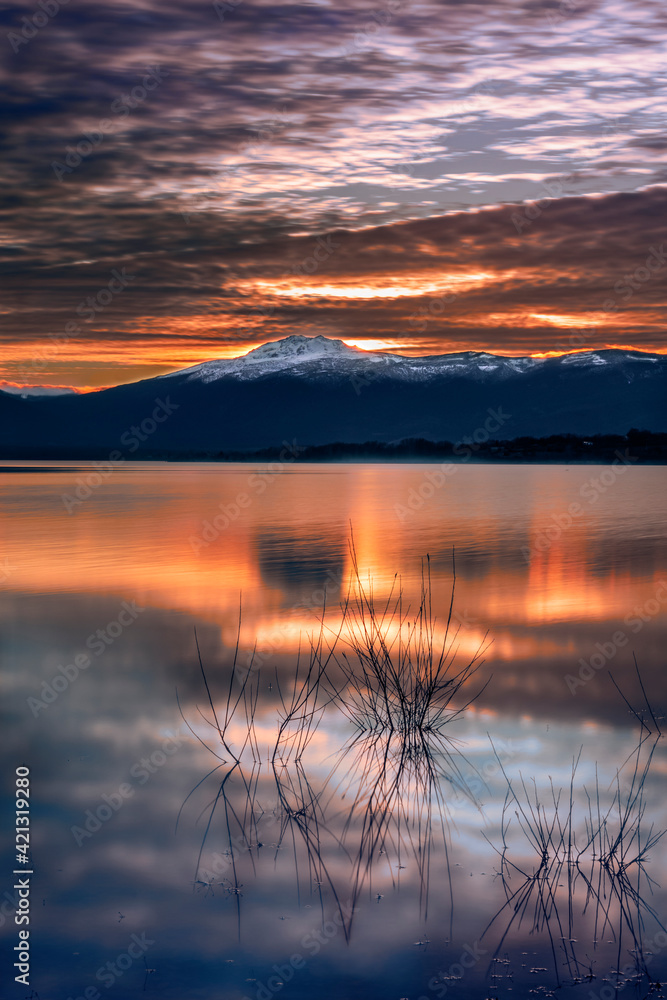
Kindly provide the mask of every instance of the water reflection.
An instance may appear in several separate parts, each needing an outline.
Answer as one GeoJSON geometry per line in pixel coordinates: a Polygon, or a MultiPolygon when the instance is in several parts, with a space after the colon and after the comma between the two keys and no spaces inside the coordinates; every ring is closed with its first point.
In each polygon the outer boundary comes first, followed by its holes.
{"type": "Polygon", "coordinates": [[[346,573],[346,559],[347,539],[342,535],[333,539],[326,526],[320,526],[319,530],[315,527],[297,533],[290,530],[259,530],[253,541],[263,586],[268,590],[281,592],[284,607],[309,597],[311,605],[324,603],[324,590],[330,600],[338,598],[346,573]]]}
{"type": "Polygon", "coordinates": [[[649,704],[640,713],[633,710],[639,724],[636,747],[619,767],[613,787],[601,790],[596,762],[596,783],[590,788],[580,784],[577,774],[583,749],[574,757],[569,787],[539,787],[537,777],[524,777],[516,785],[501,766],[508,787],[501,818],[498,872],[507,901],[492,918],[484,937],[499,924],[503,930],[492,958],[495,962],[513,929],[526,922],[532,934],[548,939],[556,985],[560,988],[566,978],[575,985],[597,979],[598,952],[605,943],[616,948],[616,960],[609,976],[616,989],[655,983],[650,968],[653,956],[648,942],[667,942],[667,930],[651,898],[657,885],[649,863],[652,853],[666,833],[645,820],[651,804],[645,799],[645,788],[662,734],[649,704]],[[517,837],[524,840],[523,851],[516,846],[517,837]]]}
{"type": "MultiPolygon", "coordinates": [[[[219,510],[248,488],[249,467],[145,467],[119,471],[69,515],[61,496],[74,490],[80,469],[8,474],[0,487],[1,638],[5,685],[3,737],[8,756],[33,768],[35,793],[34,849],[41,949],[39,995],[77,997],[96,982],[96,970],[127,948],[131,932],[154,940],[145,963],[129,969],[119,989],[171,998],[260,997],[260,987],[298,951],[306,961],[282,987],[286,997],[396,997],[485,996],[545,994],[557,982],[549,937],[531,933],[534,899],[558,909],[566,938],[571,907],[578,942],[595,939],[595,900],[580,877],[570,903],[564,872],[550,899],[547,879],[535,880],[522,923],[516,917],[487,979],[488,965],[505,930],[506,911],[482,938],[491,917],[507,903],[498,861],[507,784],[487,734],[521,800],[521,776],[536,778],[544,802],[551,786],[569,788],[572,756],[583,743],[578,789],[599,787],[613,797],[616,770],[635,748],[634,719],[605,674],[608,667],[636,705],[635,652],[651,697],[661,694],[667,620],[660,582],[667,579],[667,506],[660,469],[632,469],[546,546],[536,544],[595,472],[589,468],[465,467],[420,505],[408,506],[431,467],[295,467],[278,477],[223,531],[201,548],[193,544],[219,510]],[[423,557],[430,554],[437,639],[446,631],[455,548],[458,586],[452,622],[461,660],[474,656],[487,632],[492,640],[482,671],[461,689],[471,697],[490,676],[492,682],[451,726],[463,756],[456,777],[442,748],[433,752],[435,777],[414,764],[400,768],[400,740],[368,742],[331,703],[301,754],[272,758],[277,719],[284,716],[298,648],[306,655],[327,592],[326,628],[336,633],[354,568],[347,544],[352,523],[360,578],[372,579],[376,600],[387,601],[399,573],[406,608],[419,609],[423,557]],[[200,780],[218,763],[199,740],[219,749],[197,657],[195,627],[214,704],[224,717],[236,644],[240,599],[242,618],[237,664],[248,672],[255,754],[234,765],[247,733],[244,702],[227,727],[229,776],[203,839],[225,770],[200,780]],[[28,703],[87,647],[88,637],[117,618],[123,600],[146,609],[36,716],[28,703]],[[126,783],[134,793],[79,846],[71,833],[126,783]],[[142,761],[160,754],[170,733],[180,744],[142,783],[142,761]],[[570,690],[565,676],[578,677],[582,661],[595,664],[587,681],[570,690]],[[183,726],[175,691],[195,734],[183,726]]],[[[639,910],[607,885],[610,908],[594,956],[594,996],[602,995],[611,968],[629,965],[639,910]]],[[[643,787],[645,830],[667,826],[662,791],[667,764],[659,745],[643,787]]],[[[641,908],[650,975],[664,974],[667,941],[641,908]]],[[[539,869],[513,818],[508,837],[512,861],[531,877],[539,869]]],[[[654,885],[654,896],[641,893],[662,923],[667,913],[666,893],[654,885]]],[[[530,888],[515,870],[508,888],[514,904],[530,888]]],[[[662,841],[646,862],[648,876],[665,864],[662,841]]],[[[14,936],[7,919],[0,930],[14,936]]]]}
{"type": "MultiPolygon", "coordinates": [[[[253,877],[266,834],[266,810],[258,805],[259,795],[276,794],[270,817],[278,839],[271,845],[275,858],[291,839],[298,899],[304,883],[317,891],[323,927],[339,928],[349,944],[361,898],[382,875],[394,892],[401,889],[401,872],[409,869],[408,890],[418,894],[419,921],[427,930],[432,875],[440,908],[449,896],[449,939],[455,937],[451,799],[459,808],[463,799],[485,821],[483,805],[463,772],[472,766],[450,729],[473,702],[462,697],[463,686],[477,670],[477,658],[457,664],[456,634],[436,637],[429,576],[424,575],[418,612],[404,614],[400,591],[391,605],[375,602],[372,589],[361,584],[354,546],[355,588],[342,610],[342,625],[333,636],[323,623],[304,666],[298,661],[293,680],[283,691],[276,676],[282,709],[274,735],[267,736],[267,772],[262,782],[261,752],[255,722],[262,679],[259,671],[232,673],[224,709],[218,710],[201,660],[210,726],[232,763],[223,776],[207,816],[195,885],[212,893],[216,885],[235,898],[238,935],[242,942],[240,858],[250,858],[253,877]],[[217,818],[229,840],[213,871],[199,871],[206,841],[217,818]],[[318,729],[340,730],[341,719],[326,722],[333,710],[354,730],[340,750],[324,756],[318,729]],[[332,665],[339,666],[343,683],[330,680],[332,665]],[[324,776],[323,765],[332,758],[334,763],[324,776]]],[[[654,986],[648,941],[667,940],[667,930],[649,896],[658,885],[648,863],[666,831],[655,828],[647,786],[663,734],[636,666],[636,679],[645,704],[636,709],[612,678],[612,684],[639,726],[635,745],[606,788],[609,764],[594,763],[595,783],[591,788],[579,782],[583,745],[573,760],[569,783],[563,789],[537,770],[514,777],[489,736],[496,765],[506,787],[496,832],[494,875],[501,883],[506,899],[481,933],[480,942],[498,937],[489,965],[491,980],[505,980],[503,949],[515,945],[524,924],[550,962],[555,989],[601,980],[618,988],[654,986]]],[[[534,964],[529,972],[549,984],[549,968],[534,964]]],[[[428,982],[432,989],[443,987],[454,977],[441,974],[428,982]]],[[[426,948],[431,942],[425,931],[415,945],[426,948]]]]}

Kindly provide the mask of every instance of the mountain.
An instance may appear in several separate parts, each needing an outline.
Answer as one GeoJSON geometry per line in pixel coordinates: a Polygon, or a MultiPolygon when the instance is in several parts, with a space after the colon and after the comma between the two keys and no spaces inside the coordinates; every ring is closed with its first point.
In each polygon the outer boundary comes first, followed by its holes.
{"type": "Polygon", "coordinates": [[[361,379],[372,372],[379,377],[384,365],[384,373],[403,380],[417,380],[448,371],[455,372],[465,369],[472,374],[476,366],[478,371],[505,370],[509,372],[524,371],[542,362],[532,358],[506,358],[488,354],[471,352],[414,358],[380,352],[371,352],[347,346],[343,341],[322,337],[291,336],[282,340],[265,344],[239,358],[207,362],[160,378],[186,377],[208,382],[231,375],[241,379],[251,379],[289,371],[298,377],[315,378],[325,375],[351,377],[356,373],[361,379]]]}
{"type": "Polygon", "coordinates": [[[521,436],[624,434],[631,426],[655,432],[667,431],[667,357],[643,352],[604,350],[545,359],[466,352],[417,358],[350,348],[338,339],[294,336],[263,345],[240,358],[215,360],[163,376],[90,394],[22,397],[0,391],[0,457],[70,457],[119,451],[126,459],[167,452],[177,454],[253,450],[295,441],[302,446],[336,442],[395,441],[407,438],[456,441],[495,438],[507,440],[521,436]]]}

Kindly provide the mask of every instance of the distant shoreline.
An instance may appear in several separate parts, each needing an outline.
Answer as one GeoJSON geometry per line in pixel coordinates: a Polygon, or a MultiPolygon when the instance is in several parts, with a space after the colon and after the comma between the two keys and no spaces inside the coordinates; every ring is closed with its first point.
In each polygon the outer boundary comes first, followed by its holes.
{"type": "Polygon", "coordinates": [[[544,438],[520,437],[509,441],[493,440],[477,443],[468,438],[455,443],[447,441],[434,442],[417,437],[390,443],[368,441],[363,443],[339,442],[323,445],[300,445],[296,442],[257,449],[240,451],[147,450],[125,455],[112,445],[109,449],[94,448],[64,449],[60,448],[18,449],[5,448],[0,455],[0,461],[78,461],[111,462],[115,465],[137,462],[251,464],[280,461],[281,465],[355,463],[416,464],[529,464],[598,465],[624,461],[628,464],[653,465],[667,464],[667,434],[632,429],[625,435],[594,435],[586,438],[573,435],[554,435],[544,438]]]}

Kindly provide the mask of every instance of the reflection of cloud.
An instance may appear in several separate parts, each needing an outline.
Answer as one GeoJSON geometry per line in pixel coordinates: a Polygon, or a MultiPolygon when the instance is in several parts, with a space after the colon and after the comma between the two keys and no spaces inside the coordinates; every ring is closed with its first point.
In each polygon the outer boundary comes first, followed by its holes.
{"type": "MultiPolygon", "coordinates": [[[[262,768],[256,799],[266,811],[261,829],[263,848],[238,858],[238,881],[243,884],[241,948],[237,948],[235,900],[217,886],[214,895],[193,891],[194,870],[205,824],[196,819],[215,796],[221,776],[213,774],[187,804],[174,837],[174,821],[184,800],[216,761],[193,737],[80,849],[74,847],[68,827],[126,779],[135,760],[160,746],[166,731],[182,725],[173,701],[174,683],[180,687],[185,714],[203,739],[207,729],[196,708],[206,705],[189,622],[169,609],[155,615],[141,637],[127,636],[132,646],[103,673],[91,674],[72,693],[73,703],[61,702],[30,736],[41,784],[39,823],[35,824],[35,851],[51,861],[40,874],[40,919],[45,929],[46,978],[55,996],[64,984],[78,996],[94,978],[96,969],[115,958],[135,930],[156,941],[149,962],[185,996],[194,983],[212,996],[220,989],[220,962],[232,959],[242,981],[300,949],[301,936],[322,929],[318,887],[300,841],[275,853],[282,827],[274,812],[275,782],[267,767],[262,768]],[[295,880],[295,854],[302,879],[299,896],[295,880]]],[[[517,784],[521,774],[540,775],[548,802],[547,774],[567,785],[572,749],[587,740],[581,778],[595,786],[594,760],[598,759],[600,788],[605,788],[630,748],[623,715],[619,725],[576,726],[570,717],[547,729],[543,719],[516,718],[528,702],[520,698],[522,672],[508,664],[502,672],[516,684],[513,692],[489,712],[471,711],[456,728],[474,778],[479,772],[487,785],[480,794],[491,834],[505,799],[501,774],[488,768],[493,759],[486,732],[514,751],[502,761],[517,784]]],[[[383,855],[373,871],[373,896],[360,898],[350,948],[337,938],[316,958],[309,956],[309,975],[370,977],[363,994],[375,1000],[392,994],[387,951],[401,953],[404,980],[417,997],[425,981],[422,954],[412,967],[402,956],[424,932],[418,921],[418,865],[406,851],[400,876],[383,855]]],[[[449,937],[448,893],[440,829],[435,828],[430,859],[433,888],[429,909],[430,953],[459,956],[462,941],[474,942],[504,899],[493,873],[496,855],[480,835],[480,815],[466,799],[456,810],[450,854],[456,914],[453,939],[449,937]]],[[[11,695],[10,709],[17,709],[34,679],[39,622],[46,622],[45,646],[76,644],[77,628],[87,631],[90,622],[76,623],[82,597],[40,596],[8,609],[22,640],[14,666],[23,688],[11,695]]],[[[351,864],[337,839],[347,812],[342,808],[320,832],[320,847],[333,878],[347,901],[351,864]]],[[[308,752],[307,775],[317,788],[332,766],[334,750],[343,744],[342,727],[326,724],[308,752]]],[[[508,939],[507,948],[537,952],[530,964],[548,965],[549,950],[524,928],[508,939]]],[[[27,740],[25,721],[18,710],[9,717],[4,730],[5,745],[18,753],[27,740]]],[[[664,761],[645,786],[651,815],[661,822],[664,761]]],[[[227,848],[227,831],[219,812],[202,861],[227,848]]],[[[258,736],[268,735],[279,703],[262,693],[258,736]]],[[[618,694],[607,683],[593,707],[599,721],[607,718],[606,694],[617,704],[618,694]]],[[[103,599],[85,609],[92,622],[106,620],[113,605],[103,599]]],[[[221,701],[226,695],[227,673],[217,669],[209,676],[221,701]]],[[[512,859],[532,858],[533,850],[511,839],[512,859]]],[[[243,818],[244,789],[240,781],[229,788],[243,818]]],[[[331,919],[336,907],[326,885],[323,892],[325,919],[331,919]]],[[[543,672],[535,662],[523,677],[538,678],[542,693],[543,672]]],[[[664,893],[658,888],[652,904],[664,912],[664,893]]],[[[359,828],[347,830],[347,848],[353,847],[359,828]]],[[[658,868],[663,857],[657,851],[652,863],[658,868]]],[[[549,721],[559,716],[549,703],[549,721]]],[[[522,839],[514,824],[511,837],[522,839]]]]}
{"type": "MultiPolygon", "coordinates": [[[[239,595],[242,591],[241,665],[257,641],[288,677],[300,642],[316,630],[326,588],[329,625],[336,627],[351,575],[347,542],[351,520],[362,574],[371,573],[377,598],[386,600],[400,571],[407,605],[418,601],[422,555],[429,551],[439,629],[446,620],[455,545],[457,573],[455,611],[461,615],[461,655],[475,652],[487,629],[493,641],[486,658],[494,677],[488,703],[510,716],[518,709],[580,714],[604,720],[619,717],[617,705],[596,678],[573,700],[563,678],[620,628],[633,640],[614,661],[631,667],[633,650],[650,682],[659,684],[660,646],[665,634],[665,609],[637,634],[624,620],[653,597],[665,575],[666,554],[659,489],[660,467],[631,468],[591,504],[579,491],[606,470],[587,467],[486,466],[466,464],[410,519],[402,524],[392,513],[432,466],[299,466],[275,477],[226,533],[196,555],[187,539],[219,506],[246,490],[253,467],[196,467],[186,478],[177,470],[161,472],[160,516],[156,519],[154,481],[150,472],[118,469],[73,518],[58,501],[62,491],[71,492],[81,469],[10,476],[4,490],[30,491],[31,506],[13,510],[2,554],[14,569],[4,584],[3,623],[17,622],[39,652],[32,657],[44,674],[25,694],[40,697],[41,684],[85,649],[86,637],[115,618],[121,601],[132,600],[147,608],[134,627],[151,641],[142,647],[139,669],[131,630],[93,664],[39,721],[82,697],[95,676],[124,685],[132,662],[139,671],[147,705],[155,684],[146,665],[151,658],[165,664],[161,679],[166,694],[191,691],[194,676],[182,667],[193,655],[192,626],[196,618],[204,660],[222,666],[230,662],[237,636],[239,595]],[[526,564],[524,555],[576,500],[584,512],[526,564]]],[[[26,684],[17,673],[7,683],[26,684]]]]}

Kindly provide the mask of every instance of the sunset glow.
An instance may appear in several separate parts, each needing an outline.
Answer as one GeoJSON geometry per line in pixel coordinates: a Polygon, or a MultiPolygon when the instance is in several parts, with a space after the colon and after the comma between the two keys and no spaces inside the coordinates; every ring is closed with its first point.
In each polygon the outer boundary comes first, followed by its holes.
{"type": "Polygon", "coordinates": [[[373,339],[346,340],[342,341],[348,346],[355,347],[362,350],[373,351],[398,351],[405,345],[393,340],[391,341],[385,341],[373,339]]]}
{"type": "Polygon", "coordinates": [[[365,34],[364,9],[355,2],[335,19],[327,5],[308,4],[281,26],[282,47],[275,44],[276,11],[247,0],[225,18],[223,34],[213,6],[161,9],[158,47],[153,0],[113,8],[108,23],[118,25],[93,58],[64,11],[48,34],[51,58],[93,82],[73,99],[66,81],[42,61],[46,36],[20,49],[20,74],[13,71],[6,167],[5,271],[0,379],[16,385],[98,387],[132,382],[217,358],[232,358],[289,335],[324,336],[414,356],[466,351],[542,357],[622,343],[632,350],[667,351],[667,296],[662,248],[667,196],[662,169],[664,138],[657,116],[667,89],[661,74],[664,27],[657,8],[625,0],[610,14],[605,6],[585,12],[568,6],[555,28],[541,9],[502,2],[489,21],[487,8],[425,2],[395,10],[365,34]],[[135,69],[162,60],[170,66],[158,85],[129,114],[114,117],[105,140],[74,167],[63,160],[117,98],[137,84],[135,69]],[[428,57],[433,38],[449,38],[450,54],[428,57]],[[128,277],[109,297],[114,270],[128,277]],[[55,112],[32,102],[48,92],[55,112]],[[573,55],[586,40],[586,60],[573,55]],[[585,344],[569,341],[583,330],[585,344]]]}
{"type": "Polygon", "coordinates": [[[530,318],[551,324],[558,327],[564,327],[573,329],[577,327],[585,327],[594,328],[603,324],[605,318],[603,313],[599,318],[595,318],[589,315],[585,316],[554,314],[550,314],[532,313],[530,318]]]}
{"type": "Polygon", "coordinates": [[[428,280],[419,275],[412,278],[404,278],[400,284],[383,285],[379,284],[355,285],[350,283],[340,284],[312,284],[290,283],[289,281],[271,282],[257,281],[256,287],[260,293],[293,298],[313,297],[318,298],[369,299],[397,299],[407,297],[422,297],[428,295],[444,294],[452,290],[463,291],[492,280],[493,275],[483,272],[464,275],[450,275],[438,280],[428,280]]]}

